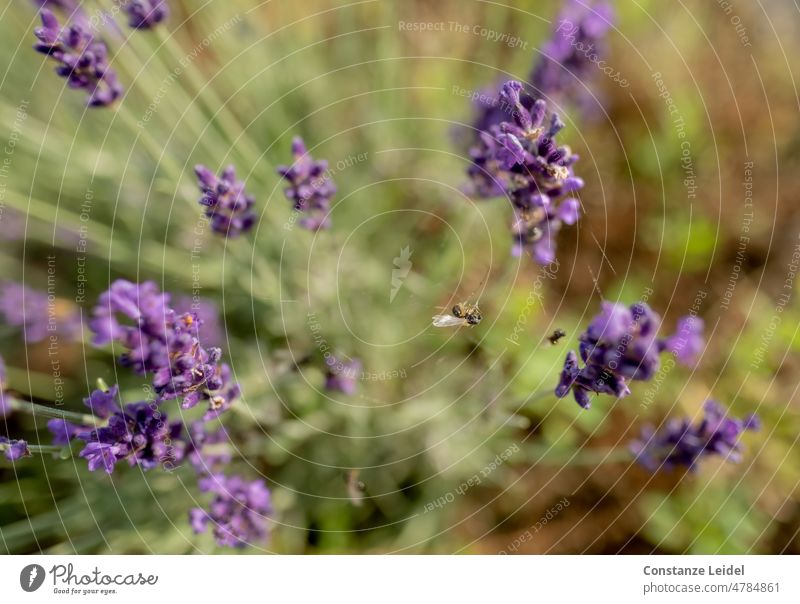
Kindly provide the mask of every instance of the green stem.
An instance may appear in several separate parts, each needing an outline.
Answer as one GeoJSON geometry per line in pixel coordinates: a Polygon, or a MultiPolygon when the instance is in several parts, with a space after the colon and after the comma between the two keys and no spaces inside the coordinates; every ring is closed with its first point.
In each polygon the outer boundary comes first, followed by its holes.
{"type": "Polygon", "coordinates": [[[6,395],[8,404],[12,410],[21,411],[29,413],[35,417],[39,415],[46,417],[66,420],[71,422],[98,427],[103,421],[90,414],[85,414],[57,409],[38,404],[20,400],[15,398],[11,398],[6,395]]]}
{"type": "MultiPolygon", "coordinates": [[[[52,445],[34,445],[28,444],[27,449],[32,453],[39,453],[43,454],[45,453],[58,454],[62,453],[63,447],[52,445]]],[[[0,451],[4,451],[11,448],[12,445],[6,444],[0,444],[0,451]]]]}

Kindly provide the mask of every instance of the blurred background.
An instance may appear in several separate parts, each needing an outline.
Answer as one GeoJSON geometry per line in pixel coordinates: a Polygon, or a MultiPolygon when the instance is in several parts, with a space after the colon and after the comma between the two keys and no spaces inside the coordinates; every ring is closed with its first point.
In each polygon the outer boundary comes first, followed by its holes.
{"type": "MultiPolygon", "coordinates": [[[[0,273],[4,287],[16,283],[57,296],[59,313],[79,318],[79,334],[53,352],[45,341],[26,342],[19,327],[5,321],[0,351],[7,364],[6,390],[77,411],[98,377],[121,386],[123,400],[141,399],[141,379],[117,365],[110,351],[92,348],[86,322],[95,299],[116,278],[155,281],[175,298],[201,296],[218,325],[206,323],[243,387],[243,398],[221,420],[233,443],[232,469],[251,478],[263,477],[273,493],[272,539],[242,553],[800,553],[800,422],[797,285],[794,280],[800,243],[798,94],[799,8],[784,1],[724,2],[615,2],[616,22],[607,37],[606,62],[626,80],[623,87],[600,70],[581,83],[590,99],[553,98],[567,127],[559,137],[582,157],[575,170],[584,180],[581,221],[558,234],[558,264],[545,267],[510,255],[510,209],[504,200],[472,200],[462,192],[469,163],[462,131],[475,117],[469,96],[511,78],[525,80],[555,25],[561,2],[405,1],[169,1],[173,16],[152,33],[129,30],[108,1],[81,3],[97,17],[127,95],[113,108],[90,109],[52,73],[52,64],[31,49],[38,20],[34,2],[4,0],[0,12],[0,108],[3,147],[0,177],[0,273]],[[551,395],[564,359],[604,298],[628,304],[645,298],[671,331],[677,318],[694,310],[705,321],[708,344],[695,370],[665,363],[655,381],[636,384],[626,399],[596,398],[590,411],[551,395]],[[742,463],[707,460],[697,471],[651,474],[620,454],[645,424],[671,417],[697,417],[706,398],[716,398],[737,417],[756,411],[764,427],[745,436],[742,463]],[[337,188],[331,230],[313,234],[296,227],[275,167],[291,161],[291,137],[300,134],[314,157],[328,159],[337,188]],[[257,200],[258,226],[246,237],[226,241],[203,229],[193,166],[200,162],[217,171],[231,162],[257,200]],[[353,396],[324,391],[324,350],[363,363],[353,396]],[[472,329],[435,330],[430,316],[463,300],[478,301],[484,320],[472,329]],[[473,26],[519,38],[513,45],[476,33],[473,26]],[[441,30],[415,31],[414,23],[443,23],[441,30]],[[567,334],[557,345],[546,339],[558,327],[567,334]]],[[[121,467],[112,475],[88,472],[84,460],[40,455],[12,464],[0,458],[0,551],[11,553],[222,553],[210,535],[192,535],[187,510],[205,500],[189,467],[169,473],[121,467]]],[[[44,421],[13,412],[0,425],[0,434],[48,444],[44,421]]]]}

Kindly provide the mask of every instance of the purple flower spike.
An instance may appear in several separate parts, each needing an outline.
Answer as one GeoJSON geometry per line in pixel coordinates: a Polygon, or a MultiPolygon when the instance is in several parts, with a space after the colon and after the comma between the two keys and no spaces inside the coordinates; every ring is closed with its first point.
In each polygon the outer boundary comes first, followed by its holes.
{"type": "Polygon", "coordinates": [[[533,69],[530,80],[534,88],[543,96],[555,96],[576,98],[588,104],[591,99],[586,99],[587,92],[581,83],[589,79],[595,69],[600,70],[595,64],[605,55],[603,40],[614,21],[614,14],[610,4],[603,2],[593,3],[584,1],[570,0],[558,17],[552,37],[541,49],[541,56],[533,69]]]}
{"type": "Polygon", "coordinates": [[[29,343],[41,342],[52,336],[58,336],[67,340],[77,340],[82,330],[80,316],[72,306],[55,298],[49,300],[47,294],[17,283],[9,282],[3,285],[0,294],[0,311],[8,325],[22,328],[25,340],[29,343]]]}
{"type": "Polygon", "coordinates": [[[702,319],[694,316],[685,316],[678,321],[676,333],[662,341],[661,345],[663,349],[673,353],[680,363],[689,367],[694,367],[697,363],[705,345],[705,340],[703,336],[704,330],[704,323],[702,319]]]}
{"type": "Polygon", "coordinates": [[[609,394],[621,399],[629,394],[628,380],[647,381],[654,376],[660,365],[659,353],[666,349],[665,341],[657,338],[662,319],[646,303],[638,303],[628,306],[603,301],[601,313],[592,320],[584,333],[579,338],[580,342],[579,351],[585,366],[579,367],[577,354],[573,350],[568,353],[560,379],[554,393],[561,399],[571,391],[580,406],[587,409],[590,405],[589,393],[609,394]]]}
{"type": "Polygon", "coordinates": [[[212,493],[214,497],[207,510],[196,508],[192,509],[189,514],[191,526],[195,533],[203,533],[211,524],[215,540],[220,546],[238,548],[265,540],[268,534],[267,517],[272,512],[270,492],[262,480],[248,482],[236,475],[228,476],[221,474],[214,474],[200,478],[199,485],[201,491],[212,493]]]}
{"type": "Polygon", "coordinates": [[[100,345],[119,341],[127,351],[120,358],[121,364],[132,367],[137,374],[153,374],[153,383],[159,402],[182,397],[183,409],[191,408],[205,400],[209,406],[209,417],[215,417],[228,408],[239,394],[239,386],[231,382],[229,367],[219,363],[222,351],[218,348],[205,348],[200,344],[199,331],[202,323],[195,313],[177,315],[170,305],[170,295],[160,292],[154,283],[134,284],[124,280],[117,280],[99,298],[90,327],[95,334],[94,343],[100,345]],[[133,325],[120,322],[120,315],[133,325]]]}
{"type": "Polygon", "coordinates": [[[130,0],[123,8],[128,15],[129,19],[128,23],[130,27],[137,29],[150,29],[167,18],[169,14],[168,6],[164,0],[130,0]]]}
{"type": "Polygon", "coordinates": [[[353,359],[345,362],[341,362],[331,356],[331,361],[328,365],[325,382],[325,389],[329,391],[338,391],[349,396],[354,394],[356,390],[359,377],[363,365],[359,359],[353,359]]]}
{"type": "Polygon", "coordinates": [[[498,121],[480,120],[485,129],[479,133],[478,142],[470,151],[472,163],[468,171],[471,181],[471,193],[478,197],[486,198],[504,195],[512,202],[514,217],[511,230],[513,239],[512,255],[518,256],[527,250],[541,265],[555,261],[556,236],[563,224],[574,224],[580,216],[580,202],[573,197],[558,201],[563,196],[573,193],[583,186],[583,181],[574,175],[572,167],[579,158],[568,147],[558,145],[556,137],[565,124],[555,115],[547,116],[547,104],[542,100],[535,100],[524,92],[522,84],[516,81],[509,81],[502,86],[497,102],[492,108],[498,121]]]}
{"type": "Polygon", "coordinates": [[[127,405],[110,416],[107,426],[79,434],[78,438],[86,441],[86,445],[79,455],[87,460],[90,472],[101,468],[107,473],[112,474],[117,462],[125,460],[131,466],[138,465],[146,470],[167,463],[174,463],[175,457],[169,442],[173,427],[168,424],[166,414],[159,411],[155,404],[144,401],[127,405]]]}
{"type": "Polygon", "coordinates": [[[330,224],[329,214],[331,201],[336,192],[336,187],[331,178],[328,169],[328,164],[326,160],[314,161],[308,152],[302,138],[294,137],[292,144],[292,152],[295,162],[290,166],[279,166],[276,173],[289,182],[289,186],[284,190],[285,197],[292,202],[294,210],[303,213],[304,217],[299,221],[300,227],[313,231],[329,228],[330,224]]]}
{"type": "Polygon", "coordinates": [[[4,456],[10,461],[16,461],[23,457],[28,457],[32,455],[29,450],[27,441],[21,440],[11,440],[5,437],[0,436],[0,445],[6,445],[7,447],[4,452],[4,456]]]}
{"type": "Polygon", "coordinates": [[[761,424],[754,414],[742,420],[726,417],[724,408],[717,402],[709,399],[704,406],[704,415],[698,424],[692,425],[688,418],[669,420],[661,430],[657,432],[650,426],[645,426],[639,439],[631,444],[630,449],[640,464],[651,471],[663,469],[669,470],[680,465],[694,471],[697,464],[702,458],[715,455],[720,455],[733,462],[738,462],[741,458],[740,436],[745,430],[757,431],[761,424]]]}
{"type": "Polygon", "coordinates": [[[116,74],[108,65],[108,52],[104,43],[95,39],[87,29],[81,18],[62,28],[54,14],[45,7],[41,11],[42,27],[36,29],[35,34],[39,41],[34,47],[37,51],[47,55],[59,63],[55,70],[58,75],[67,79],[67,86],[74,89],[83,89],[87,94],[87,104],[92,107],[109,106],[123,94],[123,87],[119,84],[116,74]]]}
{"type": "Polygon", "coordinates": [[[245,192],[245,182],[237,180],[234,166],[228,166],[219,177],[206,167],[202,165],[196,165],[195,171],[202,194],[199,203],[206,208],[204,213],[210,220],[211,227],[214,232],[225,236],[236,237],[252,229],[258,219],[254,211],[255,198],[245,192]]]}

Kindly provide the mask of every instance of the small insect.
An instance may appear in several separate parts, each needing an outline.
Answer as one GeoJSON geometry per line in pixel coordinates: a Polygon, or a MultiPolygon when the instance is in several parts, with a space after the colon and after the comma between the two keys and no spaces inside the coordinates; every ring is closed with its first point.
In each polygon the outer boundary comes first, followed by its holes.
{"type": "Polygon", "coordinates": [[[557,329],[547,338],[552,345],[558,344],[556,343],[567,334],[561,329],[557,329]]]}
{"type": "Polygon", "coordinates": [[[359,478],[359,470],[349,470],[346,474],[345,478],[347,485],[347,490],[350,501],[356,507],[361,507],[363,504],[364,495],[366,491],[366,485],[359,478]]]}
{"type": "Polygon", "coordinates": [[[471,304],[466,302],[462,302],[453,306],[450,315],[442,314],[433,317],[433,326],[438,327],[444,327],[461,326],[465,325],[472,326],[479,324],[483,318],[477,304],[471,304]]]}

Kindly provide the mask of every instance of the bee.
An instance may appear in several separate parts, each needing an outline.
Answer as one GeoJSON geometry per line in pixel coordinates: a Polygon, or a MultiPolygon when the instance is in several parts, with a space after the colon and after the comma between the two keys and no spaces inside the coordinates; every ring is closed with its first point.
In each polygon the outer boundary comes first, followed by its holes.
{"type": "Polygon", "coordinates": [[[562,338],[567,335],[562,329],[558,328],[547,338],[552,345],[555,345],[562,338]]]}
{"type": "Polygon", "coordinates": [[[442,327],[461,326],[465,325],[472,326],[479,324],[482,319],[482,315],[477,305],[463,302],[454,305],[449,315],[445,314],[433,316],[433,326],[438,327],[442,327]]]}

